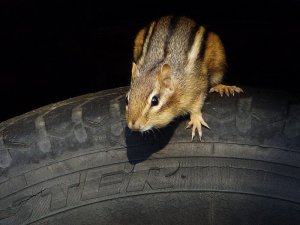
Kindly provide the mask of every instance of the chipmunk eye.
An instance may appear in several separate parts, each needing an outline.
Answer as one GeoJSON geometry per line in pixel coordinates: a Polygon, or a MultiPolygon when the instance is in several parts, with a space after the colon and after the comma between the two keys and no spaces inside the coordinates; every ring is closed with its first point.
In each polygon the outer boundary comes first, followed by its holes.
{"type": "Polygon", "coordinates": [[[158,97],[157,96],[153,96],[151,100],[151,106],[155,106],[158,105],[159,101],[158,97]]]}

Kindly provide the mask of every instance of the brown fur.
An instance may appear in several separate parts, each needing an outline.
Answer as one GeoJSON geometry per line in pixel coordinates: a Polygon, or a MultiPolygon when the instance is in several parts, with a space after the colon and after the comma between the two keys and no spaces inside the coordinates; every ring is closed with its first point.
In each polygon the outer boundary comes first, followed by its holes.
{"type": "Polygon", "coordinates": [[[204,64],[207,69],[210,79],[210,85],[213,86],[220,83],[223,77],[225,70],[226,66],[226,62],[225,51],[221,41],[217,34],[211,32],[208,34],[207,45],[207,46],[204,57],[204,64]]]}
{"type": "Polygon", "coordinates": [[[145,28],[144,28],[140,30],[137,35],[134,42],[134,51],[133,55],[134,61],[135,63],[141,55],[142,53],[142,48],[147,29],[145,28]]]}
{"type": "Polygon", "coordinates": [[[126,117],[130,128],[142,131],[153,128],[157,128],[165,126],[177,116],[189,113],[192,115],[201,115],[201,111],[209,85],[215,85],[220,83],[223,77],[226,64],[225,51],[220,39],[216,34],[211,32],[207,34],[207,40],[204,40],[205,28],[196,25],[194,21],[184,17],[177,18],[170,16],[162,18],[139,31],[134,42],[134,65],[131,86],[128,96],[129,102],[126,112],[126,117]],[[160,106],[151,106],[151,97],[154,95],[159,97],[160,106]],[[171,69],[165,73],[163,69],[166,65],[171,69]],[[199,58],[200,51],[204,51],[203,58],[199,58]],[[206,45],[202,44],[206,41],[206,45]]]}

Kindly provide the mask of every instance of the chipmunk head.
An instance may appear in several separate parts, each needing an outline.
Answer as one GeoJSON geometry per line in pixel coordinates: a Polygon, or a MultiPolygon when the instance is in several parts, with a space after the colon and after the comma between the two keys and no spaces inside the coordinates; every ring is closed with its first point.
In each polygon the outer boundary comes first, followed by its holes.
{"type": "Polygon", "coordinates": [[[173,81],[171,75],[171,68],[168,64],[164,64],[159,70],[158,72],[147,74],[143,74],[141,75],[135,63],[133,63],[131,84],[131,88],[126,97],[126,118],[128,123],[128,127],[133,130],[143,132],[153,128],[158,128],[163,127],[169,123],[174,117],[173,109],[170,107],[174,101],[174,86],[173,81]]]}

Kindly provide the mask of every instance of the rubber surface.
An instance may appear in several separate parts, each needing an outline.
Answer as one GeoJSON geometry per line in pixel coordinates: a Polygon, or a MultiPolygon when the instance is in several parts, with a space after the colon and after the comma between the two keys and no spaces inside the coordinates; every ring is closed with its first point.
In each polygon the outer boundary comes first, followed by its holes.
{"type": "Polygon", "coordinates": [[[300,223],[300,98],[287,93],[256,89],[244,88],[245,93],[234,97],[221,97],[217,94],[209,94],[203,110],[203,117],[212,129],[203,129],[203,139],[201,143],[197,138],[191,143],[191,131],[184,129],[188,118],[179,118],[166,128],[143,134],[132,132],[126,128],[124,94],[129,89],[125,87],[86,95],[49,105],[4,122],[0,124],[0,225],[31,224],[60,224],[71,225],[82,224],[86,225],[99,224],[173,224],[229,224],[284,224],[295,225],[300,223]]]}

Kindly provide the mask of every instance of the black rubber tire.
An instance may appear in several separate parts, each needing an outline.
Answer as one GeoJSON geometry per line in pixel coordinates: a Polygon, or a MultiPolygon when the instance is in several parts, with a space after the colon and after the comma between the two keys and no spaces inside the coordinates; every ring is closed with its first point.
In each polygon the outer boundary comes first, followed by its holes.
{"type": "Polygon", "coordinates": [[[125,87],[82,96],[46,106],[0,124],[0,225],[39,224],[89,225],[96,224],[131,224],[173,224],[218,224],[227,225],[282,224],[287,225],[300,224],[300,98],[288,93],[248,88],[244,88],[245,93],[232,97],[221,97],[217,94],[209,94],[203,110],[204,118],[210,126],[210,130],[204,128],[202,143],[197,139],[191,142],[191,131],[185,129],[186,118],[178,119],[164,129],[142,135],[128,130],[124,116],[125,106],[124,94],[128,88],[125,87]]]}

